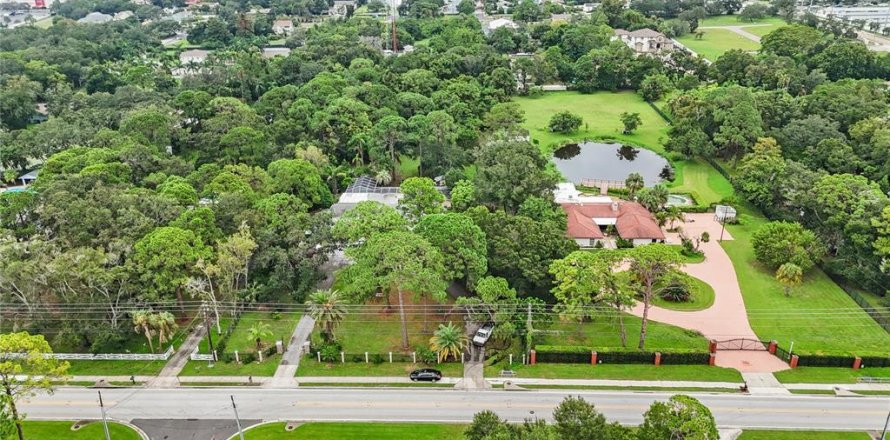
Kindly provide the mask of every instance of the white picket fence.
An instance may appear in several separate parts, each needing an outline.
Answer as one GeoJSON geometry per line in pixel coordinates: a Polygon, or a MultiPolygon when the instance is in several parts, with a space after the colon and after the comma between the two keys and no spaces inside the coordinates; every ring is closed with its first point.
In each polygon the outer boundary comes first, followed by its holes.
{"type": "Polygon", "coordinates": [[[214,359],[212,354],[199,354],[198,352],[198,348],[196,348],[190,355],[190,360],[199,361],[213,361],[214,359]]]}
{"type": "MultiPolygon", "coordinates": [[[[125,360],[148,361],[167,361],[175,351],[171,345],[164,353],[158,354],[132,353],[115,353],[111,354],[105,353],[95,354],[73,353],[54,353],[44,354],[44,358],[50,358],[60,360],[125,360]]],[[[27,357],[27,353],[5,353],[0,355],[0,359],[17,359],[27,357]]]]}

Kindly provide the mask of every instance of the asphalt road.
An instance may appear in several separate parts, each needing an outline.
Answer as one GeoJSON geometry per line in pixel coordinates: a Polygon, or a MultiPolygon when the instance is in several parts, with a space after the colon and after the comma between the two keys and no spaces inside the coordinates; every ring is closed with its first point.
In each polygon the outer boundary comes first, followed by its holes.
{"type": "MultiPolygon", "coordinates": [[[[229,419],[233,416],[229,395],[234,395],[241,419],[316,421],[404,421],[467,422],[477,410],[490,409],[512,422],[531,417],[549,418],[553,407],[567,395],[579,395],[591,402],[610,419],[629,424],[639,424],[643,413],[654,400],[667,398],[670,394],[654,393],[579,391],[564,390],[515,392],[497,391],[472,392],[436,389],[363,389],[345,388],[280,390],[272,389],[215,388],[197,389],[103,389],[102,393],[110,418],[125,421],[136,419],[229,419]]],[[[711,409],[721,427],[812,429],[871,430],[882,428],[890,406],[890,398],[882,397],[845,398],[806,396],[769,396],[692,393],[711,409]]],[[[30,419],[94,419],[99,417],[96,390],[77,388],[61,388],[52,395],[39,395],[20,405],[30,419]]]]}

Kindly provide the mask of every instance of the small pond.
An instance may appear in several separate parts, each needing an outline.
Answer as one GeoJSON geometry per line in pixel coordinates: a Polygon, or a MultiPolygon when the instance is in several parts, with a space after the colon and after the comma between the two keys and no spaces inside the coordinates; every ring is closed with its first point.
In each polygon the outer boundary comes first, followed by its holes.
{"type": "Polygon", "coordinates": [[[584,179],[598,179],[624,182],[628,175],[635,172],[642,176],[647,187],[653,186],[664,178],[670,166],[665,158],[650,150],[617,144],[609,144],[593,142],[585,142],[578,144],[568,144],[555,151],[553,160],[557,168],[567,181],[580,185],[584,179]]]}

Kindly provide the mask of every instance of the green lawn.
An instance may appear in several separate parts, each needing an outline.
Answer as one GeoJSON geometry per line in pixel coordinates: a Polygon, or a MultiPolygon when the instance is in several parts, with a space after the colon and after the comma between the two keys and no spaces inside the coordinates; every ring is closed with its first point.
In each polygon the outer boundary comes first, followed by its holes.
{"type": "Polygon", "coordinates": [[[725,52],[732,49],[740,49],[746,51],[757,51],[761,46],[756,42],[726,29],[703,29],[703,37],[698,39],[691,33],[676,39],[681,43],[708,60],[714,61],[725,52]]]}
{"type": "Polygon", "coordinates": [[[285,342],[289,341],[292,334],[301,315],[293,313],[281,314],[277,314],[270,312],[245,312],[242,315],[236,327],[227,341],[226,352],[240,351],[238,353],[254,352],[256,349],[255,341],[249,336],[249,329],[256,324],[266,324],[272,335],[264,339],[264,343],[271,344],[278,340],[285,342]]]}
{"type": "MultiPolygon", "coordinates": [[[[519,378],[578,379],[644,380],[687,381],[732,382],[743,382],[740,373],[733,369],[717,367],[692,365],[663,365],[659,366],[630,364],[600,364],[593,366],[586,364],[550,364],[526,365],[516,364],[511,368],[519,378]]],[[[485,376],[489,378],[496,378],[501,370],[506,368],[503,364],[485,367],[485,376]]]]}
{"type": "MultiPolygon", "coordinates": [[[[264,344],[274,344],[276,340],[289,341],[297,323],[302,315],[298,313],[244,312],[226,343],[225,353],[233,353],[237,351],[241,354],[252,353],[256,351],[255,344],[248,332],[251,327],[258,323],[267,324],[271,336],[264,338],[264,344]]],[[[262,362],[253,362],[245,364],[218,362],[211,365],[206,361],[189,361],[180,374],[184,376],[209,376],[213,375],[228,376],[272,376],[276,370],[282,356],[276,355],[267,358],[262,362]]],[[[224,333],[233,319],[228,316],[220,316],[220,327],[224,333]]],[[[206,337],[201,340],[199,347],[199,353],[209,353],[209,345],[206,337]]],[[[220,341],[216,331],[216,325],[211,327],[215,345],[220,341]]]]}
{"type": "Polygon", "coordinates": [[[576,92],[548,92],[532,97],[518,97],[514,99],[525,112],[526,121],[523,125],[545,151],[552,152],[554,144],[570,140],[597,139],[612,139],[647,148],[659,153],[664,154],[660,139],[666,136],[668,125],[639,95],[629,91],[621,92],[598,92],[591,94],[583,94],[576,92]],[[570,135],[559,134],[550,132],[547,127],[550,119],[555,113],[566,110],[577,114],[584,119],[580,130],[570,135]],[[623,126],[619,119],[622,112],[639,113],[642,119],[642,125],[631,135],[622,134],[623,126]]]}
{"type": "Polygon", "coordinates": [[[744,430],[741,436],[737,440],[870,440],[873,438],[866,433],[860,432],[838,432],[816,431],[779,431],[757,430],[744,430]]]}
{"type": "Polygon", "coordinates": [[[158,374],[166,362],[162,361],[137,361],[115,360],[74,360],[69,361],[70,367],[68,371],[68,375],[75,376],[87,375],[94,376],[127,376],[154,375],[158,374]]]}
{"type": "Polygon", "coordinates": [[[699,27],[724,26],[745,26],[769,24],[774,25],[781,25],[785,24],[785,21],[777,17],[767,17],[763,19],[748,22],[739,20],[737,15],[720,15],[707,17],[699,22],[699,27]]]}
{"type": "Polygon", "coordinates": [[[289,432],[285,430],[286,423],[277,422],[258,426],[245,431],[245,439],[256,440],[296,439],[333,440],[347,439],[380,440],[413,439],[436,440],[452,440],[458,438],[463,438],[464,425],[409,423],[309,423],[301,425],[289,432]]]}
{"type": "Polygon", "coordinates": [[[273,376],[281,359],[280,355],[276,354],[270,357],[265,358],[263,362],[253,362],[246,364],[220,362],[214,363],[212,367],[208,361],[189,361],[180,374],[182,376],[273,376]]]}
{"type": "Polygon", "coordinates": [[[665,300],[658,296],[653,303],[656,306],[672,310],[687,311],[693,311],[704,310],[712,306],[715,298],[715,293],[712,287],[706,283],[694,277],[690,277],[692,284],[693,297],[691,301],[685,302],[675,302],[665,300]]]}
{"type": "Polygon", "coordinates": [[[783,22],[782,24],[767,26],[757,26],[745,27],[744,30],[752,34],[762,37],[781,27],[785,25],[783,22]]]}
{"type": "Polygon", "coordinates": [[[775,377],[782,383],[826,383],[831,384],[856,383],[856,379],[863,376],[887,378],[890,378],[890,367],[886,368],[869,368],[865,368],[857,370],[850,368],[803,367],[774,373],[775,377]]]}
{"type": "MultiPolygon", "coordinates": [[[[390,352],[397,353],[414,351],[418,346],[428,347],[430,338],[439,323],[451,321],[458,325],[462,325],[462,320],[460,316],[456,315],[449,317],[433,314],[427,317],[421,313],[408,314],[409,341],[409,350],[403,350],[401,335],[401,325],[396,307],[387,310],[383,304],[376,306],[370,305],[360,314],[348,314],[335,331],[336,338],[347,355],[357,355],[365,352],[384,355],[390,352]]],[[[313,344],[317,345],[321,343],[321,336],[317,330],[312,335],[313,344]]]]}
{"type": "Polygon", "coordinates": [[[428,365],[396,362],[392,363],[386,362],[379,364],[358,362],[336,363],[319,362],[315,359],[307,356],[301,360],[297,373],[297,377],[321,376],[406,376],[412,371],[419,368],[434,368],[442,371],[445,377],[463,377],[463,364],[454,362],[428,365]]]}
{"type": "MultiPolygon", "coordinates": [[[[27,440],[55,440],[59,439],[72,440],[92,440],[104,438],[104,431],[102,423],[98,422],[90,423],[75,431],[71,430],[74,422],[66,421],[25,421],[23,427],[24,433],[27,440]]],[[[142,440],[137,432],[126,426],[117,423],[109,422],[108,425],[110,437],[114,440],[142,440]]]]}
{"type": "Polygon", "coordinates": [[[723,247],[730,256],[737,274],[753,330],[763,340],[777,340],[782,348],[788,349],[794,341],[794,352],[806,354],[865,355],[887,355],[890,347],[890,335],[877,324],[836,284],[816,267],[805,276],[803,285],[793,290],[791,296],[785,296],[781,287],[774,277],[773,272],[756,261],[750,237],[766,220],[753,211],[743,210],[750,213],[742,216],[742,225],[727,225],[727,229],[735,240],[722,242],[723,247]]]}
{"type": "Polygon", "coordinates": [[[675,193],[686,193],[692,195],[698,205],[710,205],[716,203],[725,198],[733,195],[734,191],[730,182],[713,168],[709,163],[696,159],[691,160],[674,162],[676,180],[668,185],[671,191],[675,193]]]}
{"type": "MultiPolygon", "coordinates": [[[[585,322],[580,327],[576,322],[558,321],[553,324],[535,337],[535,343],[541,345],[565,345],[580,346],[603,349],[610,348],[617,350],[621,349],[620,338],[617,323],[613,317],[597,317],[591,322],[585,322]]],[[[698,333],[666,324],[658,323],[650,320],[647,331],[646,350],[651,351],[661,350],[668,351],[675,349],[708,351],[708,341],[698,333]]],[[[627,331],[628,350],[637,347],[641,323],[641,319],[629,314],[624,314],[624,320],[627,331]]]]}

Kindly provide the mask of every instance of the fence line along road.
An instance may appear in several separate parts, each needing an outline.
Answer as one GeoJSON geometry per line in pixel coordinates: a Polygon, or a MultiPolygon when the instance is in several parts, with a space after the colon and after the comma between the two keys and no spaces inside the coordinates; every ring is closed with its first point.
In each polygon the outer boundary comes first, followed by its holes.
{"type": "MultiPolygon", "coordinates": [[[[174,352],[173,346],[169,346],[167,350],[163,353],[158,354],[154,353],[115,353],[111,354],[105,353],[94,354],[86,353],[51,353],[43,354],[45,359],[69,360],[121,360],[144,361],[167,361],[174,352]]],[[[28,357],[28,353],[5,353],[0,355],[0,359],[19,359],[28,357]]]]}

